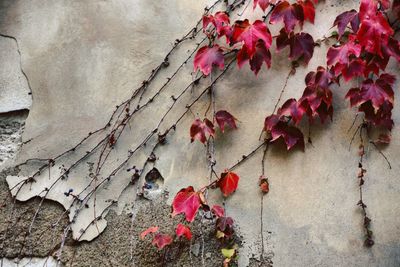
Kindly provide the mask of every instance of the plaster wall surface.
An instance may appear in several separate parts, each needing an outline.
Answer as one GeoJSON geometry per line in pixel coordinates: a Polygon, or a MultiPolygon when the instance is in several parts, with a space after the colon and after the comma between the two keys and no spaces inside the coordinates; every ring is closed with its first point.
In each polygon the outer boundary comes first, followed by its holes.
{"type": "MultiPolygon", "coordinates": [[[[33,100],[21,141],[31,140],[23,145],[15,161],[6,165],[12,166],[32,158],[53,158],[77,144],[88,134],[104,126],[117,105],[127,99],[157,65],[161,63],[176,39],[181,37],[195,25],[209,1],[181,1],[97,0],[89,1],[2,1],[0,5],[0,34],[16,37],[21,55],[21,63],[14,57],[15,68],[22,65],[32,91],[33,100]]],[[[209,173],[205,147],[199,142],[190,143],[189,128],[195,117],[203,117],[210,101],[205,94],[178,123],[175,131],[168,135],[167,144],[156,149],[157,162],[144,165],[157,141],[157,135],[146,138],[156,127],[162,133],[177,121],[186,108],[211,82],[207,79],[186,91],[175,104],[170,96],[178,96],[195,77],[190,59],[180,68],[204,36],[200,33],[196,38],[184,42],[168,57],[169,64],[133,102],[132,107],[141,106],[150,99],[155,99],[130,120],[94,184],[91,166],[99,161],[99,150],[83,158],[104,136],[106,129],[93,135],[78,148],[57,160],[54,166],[37,176],[34,183],[20,187],[20,183],[41,166],[44,161],[33,161],[21,167],[19,172],[6,173],[8,187],[17,200],[32,203],[33,218],[42,196],[61,205],[47,204],[52,211],[43,215],[52,222],[59,217],[74,222],[67,229],[66,264],[81,266],[99,265],[100,258],[112,258],[100,265],[128,265],[132,259],[140,262],[151,249],[136,242],[138,233],[148,226],[170,220],[168,215],[157,209],[171,203],[172,197],[183,187],[190,185],[198,188],[209,182],[209,173]],[[134,166],[145,166],[144,173],[156,166],[162,177],[159,191],[149,192],[144,202],[136,197],[140,183],[131,184],[132,173],[126,170],[134,166]],[[60,179],[60,172],[78,160],[79,164],[64,179],[60,179]],[[114,169],[124,162],[130,150],[135,153],[121,170],[113,174],[114,169]],[[121,256],[94,254],[95,249],[104,251],[104,246],[121,256]],[[159,89],[178,67],[180,71],[159,94],[159,89]],[[66,193],[71,191],[83,199],[87,207],[75,202],[73,196],[66,193]],[[159,122],[172,104],[174,108],[159,122]],[[130,231],[136,236],[132,243],[130,231]],[[87,240],[92,243],[74,243],[87,240]]],[[[353,84],[344,83],[333,88],[335,114],[332,122],[312,127],[312,144],[306,145],[306,150],[287,153],[279,146],[270,148],[267,155],[266,173],[269,178],[271,190],[263,199],[263,222],[266,253],[276,266],[400,266],[400,224],[398,219],[400,196],[399,170],[400,134],[395,126],[390,146],[383,151],[392,163],[392,169],[388,169],[385,160],[371,145],[368,150],[365,166],[368,170],[364,194],[374,233],[375,245],[369,249],[363,247],[362,217],[356,204],[359,198],[357,180],[357,142],[349,146],[353,133],[348,131],[353,122],[355,111],[348,108],[344,95],[353,84]]],[[[264,67],[256,78],[246,65],[240,70],[229,70],[215,86],[216,109],[227,109],[239,119],[238,128],[216,136],[216,169],[220,172],[235,163],[260,144],[259,137],[265,116],[272,112],[291,66],[286,51],[273,55],[271,70],[264,67]]],[[[235,218],[241,243],[239,266],[251,266],[260,253],[260,194],[257,182],[261,171],[262,152],[260,151],[235,171],[241,176],[238,191],[225,202],[227,213],[235,218]]],[[[303,28],[317,40],[329,35],[334,18],[343,11],[358,7],[358,1],[325,0],[318,4],[315,25],[307,24],[303,28]]],[[[314,55],[307,67],[301,66],[289,80],[282,99],[301,96],[306,73],[325,63],[326,44],[315,48],[314,55]]],[[[196,256],[192,248],[184,255],[193,255],[176,264],[173,259],[164,261],[171,266],[191,266],[196,256]]],[[[218,191],[209,193],[210,202],[222,204],[223,199],[218,191]]],[[[263,14],[258,9],[253,13],[250,6],[243,17],[257,18],[263,14]]],[[[395,105],[393,118],[396,124],[400,123],[399,107],[395,105]]],[[[24,251],[27,256],[45,257],[47,253],[24,251]]],[[[9,38],[0,38],[5,47],[15,45],[9,38]]],[[[388,70],[398,74],[398,64],[391,62],[388,70]]],[[[211,267],[220,264],[206,257],[211,267]]],[[[224,4],[218,4],[214,10],[224,10],[224,4]]],[[[154,266],[150,260],[140,266],[154,266]]],[[[12,251],[0,256],[13,257],[12,251]]],[[[271,31],[276,33],[279,27],[271,26],[271,31]]],[[[237,18],[239,11],[235,11],[231,18],[237,18]]],[[[54,234],[65,235],[65,229],[54,234]]],[[[24,83],[17,79],[13,85],[24,83]]],[[[202,220],[196,222],[201,230],[202,220]]],[[[28,100],[22,106],[29,106],[28,100]]]]}

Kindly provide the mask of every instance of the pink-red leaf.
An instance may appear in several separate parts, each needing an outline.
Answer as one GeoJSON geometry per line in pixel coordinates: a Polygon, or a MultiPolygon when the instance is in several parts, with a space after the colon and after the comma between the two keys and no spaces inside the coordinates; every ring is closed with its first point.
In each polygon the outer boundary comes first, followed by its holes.
{"type": "Polygon", "coordinates": [[[224,67],[224,59],[223,50],[216,44],[211,47],[207,46],[205,46],[201,47],[197,52],[194,58],[194,70],[195,72],[198,68],[202,71],[204,75],[208,75],[211,73],[213,65],[214,65],[218,66],[221,71],[224,67]]]}
{"type": "Polygon", "coordinates": [[[277,114],[280,116],[290,116],[295,124],[298,124],[301,120],[306,112],[306,106],[300,102],[297,102],[295,98],[294,100],[293,98],[287,100],[278,111],[277,114]]]}
{"type": "Polygon", "coordinates": [[[155,235],[153,240],[152,243],[155,246],[160,250],[166,246],[172,243],[173,240],[171,236],[167,234],[163,234],[159,233],[155,235]]]}
{"type": "Polygon", "coordinates": [[[232,39],[234,43],[243,42],[246,49],[246,51],[251,59],[256,51],[256,45],[259,40],[262,40],[265,47],[265,49],[269,49],[272,43],[272,38],[271,34],[269,30],[264,22],[260,20],[257,20],[251,25],[247,19],[243,21],[237,20],[234,25],[232,39]]]}
{"type": "Polygon", "coordinates": [[[253,5],[253,9],[255,9],[257,5],[265,12],[265,11],[270,4],[274,4],[278,1],[276,0],[254,0],[253,5]]]}
{"type": "Polygon", "coordinates": [[[355,39],[351,36],[350,35],[349,40],[349,41],[342,45],[337,47],[334,46],[329,48],[328,52],[327,53],[327,63],[329,66],[333,65],[337,63],[346,64],[348,64],[351,56],[359,57],[361,53],[361,46],[353,41],[355,39]]]}
{"type": "Polygon", "coordinates": [[[216,215],[218,217],[223,217],[225,215],[225,211],[224,208],[218,205],[213,205],[212,210],[211,208],[212,213],[216,215]]]}
{"type": "Polygon", "coordinates": [[[236,173],[229,171],[226,172],[221,174],[221,177],[219,181],[218,180],[218,185],[221,191],[225,197],[229,196],[230,195],[234,192],[235,192],[238,186],[239,178],[239,177],[236,173]]]}
{"type": "Polygon", "coordinates": [[[211,23],[213,25],[216,31],[219,38],[223,36],[226,36],[228,41],[232,33],[232,29],[230,25],[230,20],[228,14],[224,12],[219,11],[212,15],[203,16],[203,32],[209,35],[208,27],[211,23]]]}
{"type": "Polygon", "coordinates": [[[176,231],[176,235],[179,237],[184,236],[187,238],[185,239],[191,240],[192,238],[192,233],[189,227],[186,226],[180,223],[177,226],[176,231]]]}
{"type": "Polygon", "coordinates": [[[192,222],[194,219],[196,215],[201,203],[199,195],[197,192],[195,192],[192,186],[188,187],[180,190],[175,197],[172,204],[173,212],[172,211],[172,216],[176,216],[177,214],[184,213],[187,221],[192,222]]]}
{"type": "Polygon", "coordinates": [[[236,118],[228,112],[225,110],[218,110],[220,111],[216,112],[215,117],[216,121],[220,128],[223,133],[226,124],[230,126],[231,128],[235,129],[237,128],[236,123],[236,118]]]}
{"type": "Polygon", "coordinates": [[[192,142],[196,139],[198,139],[201,143],[205,143],[207,140],[207,135],[212,136],[214,136],[215,132],[213,123],[209,120],[206,117],[202,122],[200,119],[196,119],[192,124],[190,130],[191,142],[192,142]]]}
{"type": "Polygon", "coordinates": [[[141,233],[140,236],[141,240],[145,240],[144,239],[148,234],[157,232],[159,228],[158,226],[152,226],[154,227],[150,227],[141,233]]]}

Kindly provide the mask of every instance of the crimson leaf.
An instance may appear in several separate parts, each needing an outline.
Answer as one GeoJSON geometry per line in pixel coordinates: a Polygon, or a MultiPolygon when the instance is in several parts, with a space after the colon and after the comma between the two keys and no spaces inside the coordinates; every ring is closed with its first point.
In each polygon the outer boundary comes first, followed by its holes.
{"type": "Polygon", "coordinates": [[[193,239],[192,238],[192,233],[189,227],[186,226],[180,223],[179,223],[176,228],[176,235],[179,237],[184,236],[189,240],[193,239]]]}
{"type": "Polygon", "coordinates": [[[200,206],[200,198],[198,193],[193,190],[195,189],[191,186],[188,187],[180,190],[175,197],[172,203],[173,213],[172,211],[172,216],[176,216],[177,214],[184,213],[187,221],[191,222],[193,221],[200,206]]]}
{"type": "Polygon", "coordinates": [[[238,186],[239,176],[236,174],[230,171],[228,171],[226,172],[221,174],[221,177],[219,181],[218,180],[218,185],[221,191],[225,197],[229,196],[230,195],[236,190],[238,186]]]}

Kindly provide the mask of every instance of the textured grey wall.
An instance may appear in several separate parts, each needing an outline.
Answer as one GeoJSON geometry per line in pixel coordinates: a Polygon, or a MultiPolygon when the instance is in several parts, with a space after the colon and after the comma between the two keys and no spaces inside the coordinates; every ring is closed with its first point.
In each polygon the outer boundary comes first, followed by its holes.
{"type": "MultiPolygon", "coordinates": [[[[104,126],[117,105],[130,96],[132,92],[164,58],[176,39],[182,36],[195,25],[207,3],[203,1],[164,1],[114,0],[72,1],[51,0],[44,1],[2,1],[0,5],[0,33],[16,37],[22,59],[21,66],[28,77],[33,96],[33,100],[22,141],[32,140],[23,146],[15,162],[21,162],[33,157],[43,158],[54,157],[77,143],[90,132],[104,126]]],[[[349,109],[343,95],[351,85],[344,83],[339,87],[333,87],[335,112],[333,122],[312,128],[313,145],[307,145],[305,153],[298,151],[287,153],[276,146],[267,155],[266,173],[270,179],[271,191],[264,199],[263,223],[266,251],[276,266],[400,266],[400,224],[398,219],[400,195],[399,171],[400,133],[394,128],[392,142],[385,152],[392,164],[392,170],[388,169],[384,160],[373,147],[369,147],[365,165],[368,169],[364,195],[370,213],[376,244],[372,249],[363,248],[362,217],[356,205],[358,200],[357,171],[357,141],[349,148],[351,134],[347,130],[352,124],[355,112],[349,109]]],[[[69,220],[75,219],[71,227],[73,239],[92,240],[107,227],[107,213],[118,214],[123,218],[130,213],[135,226],[143,208],[136,198],[137,184],[130,185],[131,174],[125,171],[127,167],[143,166],[157,138],[150,138],[146,146],[139,149],[124,168],[97,190],[94,198],[88,162],[97,162],[98,153],[86,158],[70,174],[68,179],[59,180],[60,170],[80,158],[104,136],[100,133],[89,139],[83,146],[56,162],[55,166],[41,174],[31,186],[13,187],[26,178],[41,164],[34,162],[23,167],[18,175],[8,175],[7,182],[18,200],[25,201],[45,194],[44,189],[51,188],[46,197],[71,210],[69,220]],[[80,210],[71,197],[63,194],[70,189],[88,197],[89,208],[80,210]],[[100,214],[105,215],[93,225],[94,218],[100,214]],[[112,200],[118,203],[109,208],[112,200]]],[[[240,70],[230,70],[216,85],[216,109],[227,109],[239,119],[238,130],[224,134],[216,133],[216,169],[221,172],[260,144],[259,137],[265,116],[271,113],[291,65],[285,52],[273,55],[271,70],[262,69],[257,79],[247,66],[240,70]]],[[[156,150],[157,159],[155,166],[164,178],[163,188],[173,197],[180,188],[192,185],[198,188],[208,182],[208,167],[205,147],[197,142],[191,144],[188,132],[194,116],[189,112],[168,138],[168,144],[156,150]]],[[[261,170],[261,151],[236,170],[241,177],[238,191],[226,201],[227,213],[235,219],[243,242],[239,260],[240,266],[247,266],[252,257],[257,258],[260,252],[260,195],[257,183],[261,170]]],[[[127,157],[128,150],[136,148],[159,122],[172,103],[171,96],[177,96],[193,79],[191,59],[152,103],[131,120],[101,172],[98,183],[127,157]]],[[[317,39],[329,34],[334,18],[343,11],[358,7],[357,1],[328,0],[318,4],[315,25],[307,24],[303,28],[317,39]]],[[[151,98],[188,56],[202,38],[201,34],[196,39],[185,42],[169,57],[170,66],[161,72],[144,92],[141,104],[151,98]]],[[[304,88],[305,73],[325,64],[326,45],[315,48],[314,56],[307,67],[300,67],[294,76],[290,78],[283,98],[299,97],[304,88]]],[[[171,126],[185,110],[185,105],[197,97],[210,81],[206,80],[184,94],[159,127],[161,132],[171,126]]],[[[9,71],[21,75],[18,58],[11,39],[2,37],[0,45],[8,45],[11,52],[0,54],[14,69],[9,71]]],[[[193,114],[202,117],[208,106],[208,98],[204,97],[191,109],[193,114]]],[[[139,228],[168,219],[155,216],[140,222],[139,228]]],[[[223,202],[219,192],[210,192],[209,198],[214,202],[223,202]]],[[[261,11],[248,8],[245,15],[254,18],[261,15],[261,11]]],[[[397,105],[394,110],[394,120],[397,125],[400,121],[400,113],[397,105]]],[[[13,81],[12,85],[26,93],[26,86],[13,81]]],[[[398,65],[391,61],[390,70],[398,72],[398,65]]],[[[276,34],[279,27],[275,26],[270,29],[276,34]]],[[[218,5],[215,10],[222,10],[224,5],[218,5]]],[[[24,109],[29,105],[29,99],[24,102],[24,109]]],[[[120,236],[129,236],[127,232],[121,232],[120,236]]]]}

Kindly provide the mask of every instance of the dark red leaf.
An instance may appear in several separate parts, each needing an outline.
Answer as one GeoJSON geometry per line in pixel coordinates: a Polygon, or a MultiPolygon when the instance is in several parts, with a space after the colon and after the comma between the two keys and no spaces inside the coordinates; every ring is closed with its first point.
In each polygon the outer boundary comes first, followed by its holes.
{"type": "Polygon", "coordinates": [[[394,0],[393,3],[392,8],[393,12],[397,17],[397,19],[400,19],[400,0],[394,0]]]}
{"type": "Polygon", "coordinates": [[[144,239],[148,234],[157,232],[159,228],[158,226],[152,226],[154,227],[150,227],[141,233],[140,236],[141,240],[145,240],[144,239]]]}
{"type": "Polygon", "coordinates": [[[180,190],[175,197],[172,203],[173,213],[172,211],[172,216],[176,216],[177,214],[184,213],[187,221],[191,222],[193,221],[200,206],[200,198],[198,193],[194,191],[193,186],[188,187],[180,190]]]}
{"type": "Polygon", "coordinates": [[[267,117],[266,118],[264,124],[264,131],[269,132],[269,134],[276,125],[277,125],[280,120],[280,116],[274,114],[267,117]]]}
{"type": "Polygon", "coordinates": [[[338,16],[336,18],[333,25],[338,27],[338,30],[339,38],[343,35],[348,24],[350,23],[353,33],[357,33],[359,26],[359,20],[358,13],[355,9],[348,11],[344,12],[338,16]]]}
{"type": "Polygon", "coordinates": [[[304,21],[304,14],[302,6],[296,3],[290,4],[290,3],[286,1],[282,1],[276,6],[271,15],[270,20],[270,24],[274,24],[281,21],[284,23],[286,32],[292,32],[297,24],[303,25],[302,24],[304,21]]]}
{"type": "Polygon", "coordinates": [[[377,111],[373,106],[371,101],[368,101],[360,105],[359,110],[359,111],[364,112],[365,116],[364,118],[366,121],[371,123],[376,126],[383,127],[389,130],[390,131],[393,127],[394,124],[392,118],[391,119],[392,115],[393,104],[388,101],[385,101],[377,111]]]}
{"type": "Polygon", "coordinates": [[[375,82],[371,79],[367,79],[362,83],[361,88],[353,88],[347,93],[346,98],[350,98],[351,106],[359,106],[364,103],[370,101],[375,110],[379,109],[383,103],[387,101],[393,104],[394,100],[394,93],[392,87],[395,80],[395,77],[389,74],[383,73],[375,82]]]}
{"type": "Polygon", "coordinates": [[[232,236],[234,232],[233,227],[234,222],[232,218],[230,217],[219,217],[216,222],[216,226],[217,230],[223,233],[225,237],[229,239],[232,236]]]}
{"type": "Polygon", "coordinates": [[[290,52],[289,56],[290,60],[296,61],[302,59],[307,65],[313,55],[314,49],[314,41],[311,35],[303,32],[294,34],[294,33],[287,34],[284,30],[281,30],[276,42],[277,44],[277,50],[278,52],[288,45],[290,46],[290,52]]]}
{"type": "Polygon", "coordinates": [[[248,50],[246,46],[244,45],[237,55],[237,60],[239,68],[240,68],[244,65],[243,64],[249,61],[250,67],[253,72],[257,75],[264,61],[269,69],[271,66],[271,55],[270,51],[266,48],[263,41],[259,40],[256,45],[256,49],[255,52],[251,58],[249,54],[248,55],[248,50]]]}
{"type": "Polygon", "coordinates": [[[180,223],[177,226],[176,230],[176,234],[179,238],[180,237],[184,235],[187,238],[185,239],[191,240],[192,238],[192,233],[189,227],[186,226],[180,223]]]}
{"type": "Polygon", "coordinates": [[[218,217],[223,217],[225,214],[224,208],[218,205],[213,205],[212,209],[210,210],[218,217]]]}
{"type": "Polygon", "coordinates": [[[193,142],[197,138],[200,142],[205,143],[207,140],[207,135],[212,136],[214,136],[215,132],[213,123],[209,120],[206,117],[202,122],[200,119],[196,119],[192,124],[190,130],[191,142],[193,142]]]}
{"type": "Polygon", "coordinates": [[[201,47],[197,52],[194,58],[194,70],[195,72],[198,68],[202,71],[204,75],[209,75],[211,72],[213,64],[219,67],[219,69],[223,70],[224,68],[224,61],[223,50],[216,44],[212,46],[213,47],[205,46],[201,47]]]}
{"type": "Polygon", "coordinates": [[[218,182],[218,186],[225,197],[226,197],[232,194],[236,190],[238,186],[239,176],[236,174],[230,171],[224,173],[223,174],[222,172],[220,180],[218,182]]]}
{"type": "Polygon", "coordinates": [[[222,132],[224,132],[225,124],[229,125],[231,128],[235,129],[237,128],[236,123],[236,118],[231,115],[230,113],[225,110],[221,110],[217,112],[216,111],[215,117],[216,121],[220,128],[222,132]]]}
{"type": "Polygon", "coordinates": [[[172,243],[173,240],[171,236],[167,234],[161,234],[159,233],[155,235],[153,240],[152,243],[155,246],[160,250],[166,246],[172,243]]]}
{"type": "Polygon", "coordinates": [[[274,142],[281,138],[282,139],[283,139],[286,145],[288,150],[292,149],[295,145],[298,145],[303,151],[304,149],[304,137],[301,131],[297,128],[293,126],[289,126],[287,122],[281,121],[279,121],[271,130],[270,132],[272,137],[271,142],[274,142]]]}
{"type": "Polygon", "coordinates": [[[398,61],[400,61],[400,42],[397,40],[391,37],[390,37],[387,44],[382,44],[384,53],[389,56],[395,57],[394,58],[398,61]]]}

